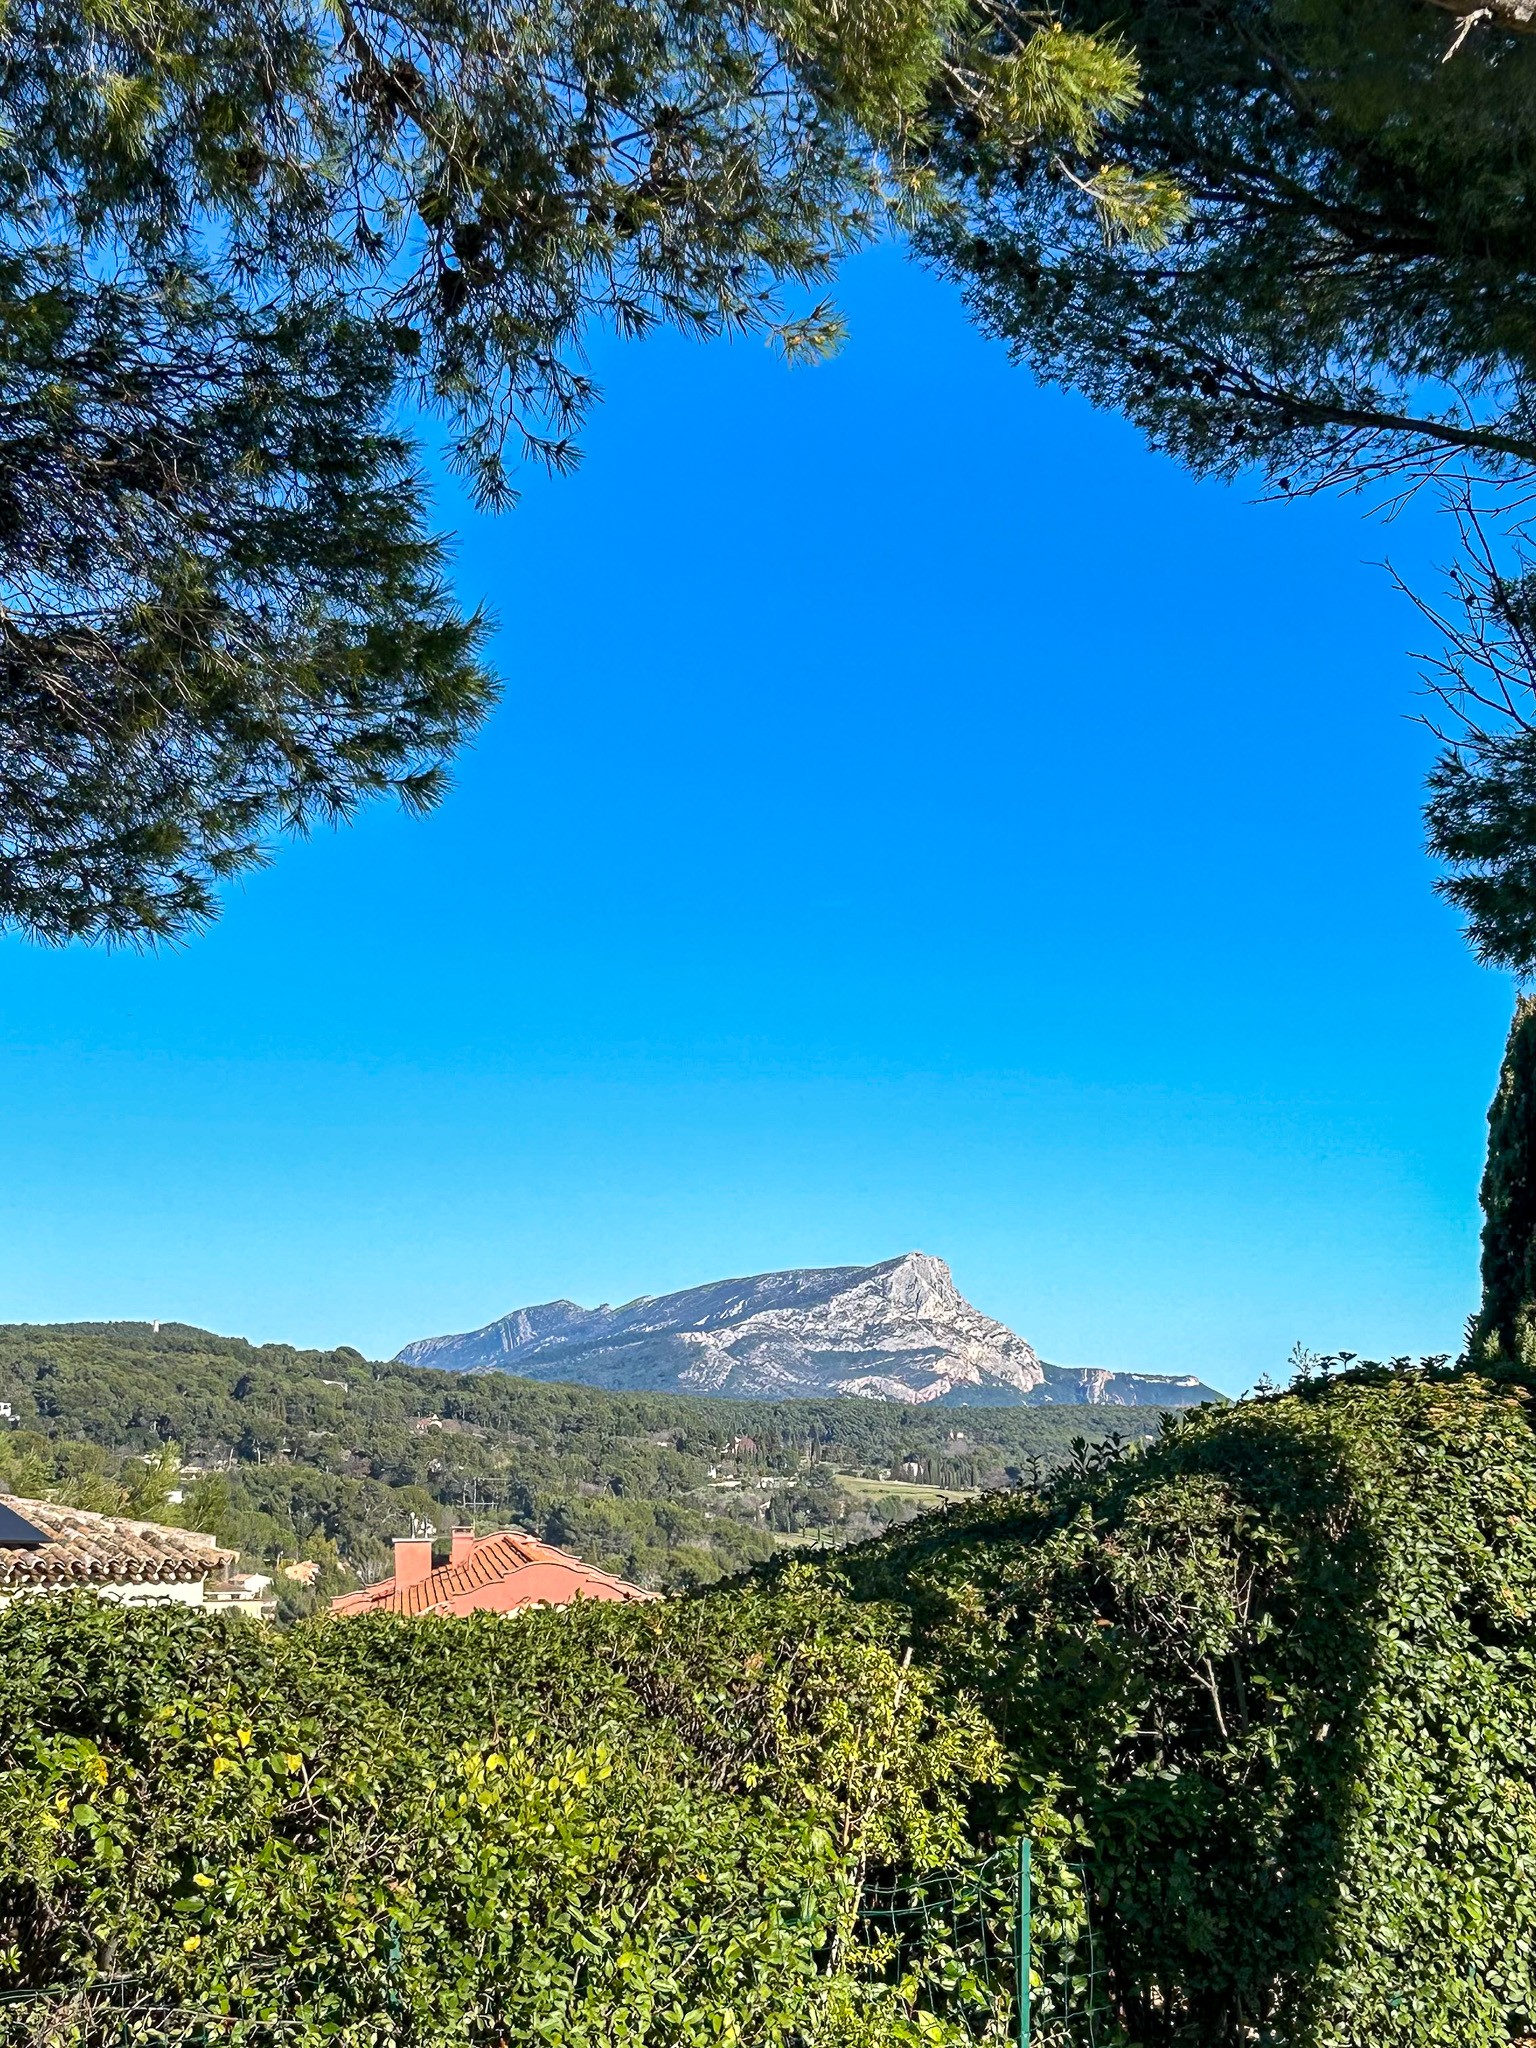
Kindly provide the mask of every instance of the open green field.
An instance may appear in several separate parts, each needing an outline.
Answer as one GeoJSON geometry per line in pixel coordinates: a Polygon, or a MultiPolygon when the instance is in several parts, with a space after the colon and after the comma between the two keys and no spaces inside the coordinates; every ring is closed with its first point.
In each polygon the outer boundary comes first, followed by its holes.
{"type": "Polygon", "coordinates": [[[843,1490],[858,1497],[869,1499],[894,1496],[924,1507],[943,1506],[976,1498],[980,1488],[944,1488],[919,1482],[875,1479],[837,1473],[837,1484],[843,1490]]]}

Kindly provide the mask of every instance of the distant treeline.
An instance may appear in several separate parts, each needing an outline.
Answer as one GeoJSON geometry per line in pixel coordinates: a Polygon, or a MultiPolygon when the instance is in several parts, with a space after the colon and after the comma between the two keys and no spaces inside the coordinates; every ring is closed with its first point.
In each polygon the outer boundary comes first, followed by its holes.
{"type": "Polygon", "coordinates": [[[656,1586],[700,1585],[766,1557],[787,1540],[845,1542],[907,1518],[923,1500],[901,1487],[930,1486],[958,1492],[1033,1483],[1106,1437],[1154,1435],[1162,1410],[1079,1406],[921,1409],[860,1399],[758,1403],[602,1390],[369,1361],[350,1347],[319,1351],[226,1338],[172,1322],[0,1326],[0,1393],[14,1419],[0,1439],[0,1484],[102,1509],[174,1516],[214,1532],[255,1561],[302,1553],[326,1566],[319,1592],[387,1570],[391,1538],[419,1519],[519,1523],[609,1569],[656,1586]],[[843,1487],[842,1477],[891,1483],[891,1493],[843,1487]]]}

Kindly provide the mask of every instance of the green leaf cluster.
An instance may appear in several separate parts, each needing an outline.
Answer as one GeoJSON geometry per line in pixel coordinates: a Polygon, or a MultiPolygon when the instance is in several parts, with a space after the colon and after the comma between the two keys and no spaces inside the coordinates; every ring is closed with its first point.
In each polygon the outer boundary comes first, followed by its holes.
{"type": "Polygon", "coordinates": [[[1123,2040],[1153,2048],[1234,2048],[1257,2039],[1308,2048],[1503,2044],[1536,2031],[1536,1413],[1526,1390],[1438,1369],[1363,1369],[1177,1423],[1158,1443],[1087,1479],[1064,1478],[1045,1495],[989,1499],[844,1555],[830,1568],[860,1596],[905,1605],[919,1658],[952,1695],[980,1700],[1010,1755],[1011,1784],[978,1802],[986,1823],[1042,1825],[1042,1810],[1086,1844],[1097,1929],[1123,2040]]]}
{"type": "MultiPolygon", "coordinates": [[[[897,1663],[890,1619],[799,1582],[778,1593],[640,1609],[603,1604],[466,1622],[309,1624],[287,1634],[177,1611],[123,1611],[82,1597],[15,1602],[0,1618],[0,1987],[89,1984],[116,1971],[175,2007],[228,2017],[222,2039],[259,2039],[269,2018],[296,2044],[540,2041],[561,2044],[868,2044],[917,2040],[895,1993],[861,1970],[854,1919],[860,1873],[869,1858],[925,1865],[962,1849],[964,1787],[996,1769],[996,1744],[977,1715],[936,1709],[931,1682],[897,1663]]],[[[954,2033],[930,2024],[922,2038],[944,2048],[954,2033]]]]}

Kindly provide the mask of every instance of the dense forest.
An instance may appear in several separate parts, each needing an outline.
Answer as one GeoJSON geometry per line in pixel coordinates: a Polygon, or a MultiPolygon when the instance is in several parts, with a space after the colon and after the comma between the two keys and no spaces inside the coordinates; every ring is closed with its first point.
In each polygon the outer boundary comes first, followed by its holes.
{"type": "Polygon", "coordinates": [[[866,1400],[762,1403],[612,1392],[496,1374],[459,1375],[366,1358],[348,1346],[325,1352],[221,1337],[181,1324],[0,1325],[0,1402],[11,1410],[0,1432],[0,1486],[18,1494],[66,1499],[79,1506],[183,1522],[212,1531],[255,1564],[303,1556],[324,1567],[312,1594],[280,1581],[289,1612],[388,1570],[391,1538],[418,1522],[521,1526],[640,1583],[671,1588],[703,1585],[796,1543],[840,1544],[868,1536],[952,1497],[1034,1482],[1113,1439],[1156,1434],[1162,1410],[1079,1406],[926,1410],[866,1400]]]}

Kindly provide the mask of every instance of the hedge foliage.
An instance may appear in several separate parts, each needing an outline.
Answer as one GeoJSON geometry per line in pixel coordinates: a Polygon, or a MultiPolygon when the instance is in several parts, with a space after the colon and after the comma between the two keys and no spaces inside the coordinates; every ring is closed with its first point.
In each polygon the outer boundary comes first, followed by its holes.
{"type": "Polygon", "coordinates": [[[905,2018],[905,2002],[859,1957],[852,1909],[868,1863],[923,1866],[961,1852],[965,1788],[996,1771],[997,1747],[978,1714],[935,1709],[932,1679],[900,1666],[888,1617],[799,1581],[783,1591],[664,1606],[585,1605],[506,1620],[308,1622],[288,1634],[178,1610],[126,1611],[83,1599],[16,1601],[0,1621],[0,1988],[91,1980],[124,1971],[175,2006],[284,2019],[284,2043],[544,2043],[550,2048],[790,2048],[951,2039],[952,2029],[905,2018]]]}
{"type": "Polygon", "coordinates": [[[1147,2048],[1487,2048],[1536,2034],[1536,1406],[1531,1390],[1464,1373],[1363,1371],[1181,1422],[1147,1451],[1060,1478],[1045,1495],[991,1496],[854,1551],[682,1602],[447,1622],[309,1623],[285,1635],[185,1612],[124,1612],[83,1600],[18,1602],[0,1617],[0,1988],[130,1972],[183,2005],[291,2017],[293,2042],[592,2048],[951,2048],[959,2027],[925,2013],[902,1971],[928,1964],[871,1950],[855,1910],[862,1881],[959,1862],[1023,1830],[1036,1842],[1038,1953],[1082,1924],[1069,1865],[1084,1855],[1120,2041],[1147,2048]]]}
{"type": "Polygon", "coordinates": [[[1288,2048],[1476,2048],[1536,2034],[1532,1949],[1536,1925],[1536,1451],[1531,1394],[1474,1377],[1374,1369],[1179,1423],[1150,1451],[1038,1497],[989,1498],[843,1556],[829,1567],[862,1596],[906,1603],[919,1656],[952,1695],[981,1699],[1010,1754],[1011,1784],[980,1802],[993,1819],[1050,1809],[1090,1847],[1097,1915],[1124,2037],[1141,2045],[1279,2043],[1288,2048]]]}

